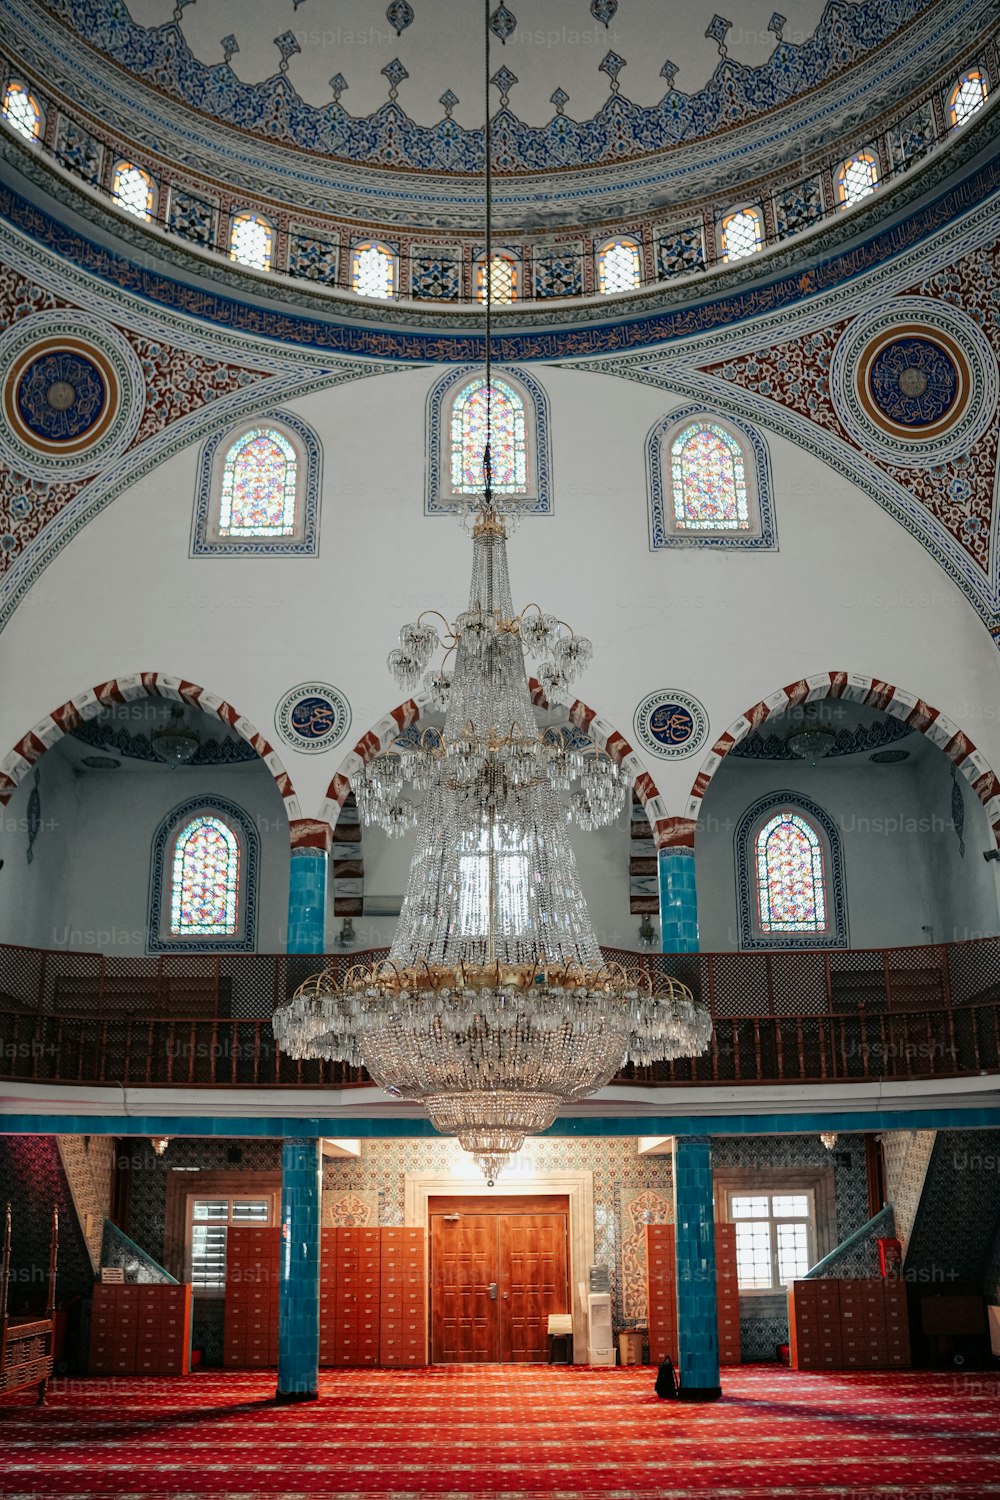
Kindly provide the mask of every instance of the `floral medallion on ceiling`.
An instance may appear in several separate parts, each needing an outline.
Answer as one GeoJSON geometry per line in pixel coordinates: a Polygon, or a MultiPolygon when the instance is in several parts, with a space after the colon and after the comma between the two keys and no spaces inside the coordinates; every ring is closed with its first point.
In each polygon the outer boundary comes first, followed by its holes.
{"type": "MultiPolygon", "coordinates": [[[[701,4],[681,19],[654,8],[630,15],[611,0],[575,0],[575,6],[541,7],[536,0],[523,24],[505,3],[493,9],[491,30],[498,44],[530,66],[532,99],[542,85],[555,113],[545,122],[528,123],[509,102],[518,71],[505,65],[493,79],[503,106],[494,127],[499,172],[551,171],[554,151],[562,165],[603,165],[635,158],[745,122],[822,86],[869,55],[926,9],[926,0],[829,0],[810,35],[815,10],[808,6],[795,15],[794,41],[779,14],[730,36],[734,23],[701,4]],[[660,89],[652,102],[634,103],[619,76],[630,60],[643,81],[632,89],[646,95],[653,48],[670,49],[689,60],[685,66],[661,57],[652,73],[660,89]],[[597,76],[605,75],[607,98],[575,119],[563,111],[574,90],[591,96],[597,76]],[[689,87],[698,67],[712,76],[700,87],[689,87]],[[678,71],[689,85],[687,92],[674,83],[678,71]],[[754,61],[739,60],[740,45],[754,61]]],[[[173,7],[146,0],[130,9],[165,23],[140,25],[125,4],[103,0],[50,0],[49,9],[97,50],[143,82],[219,121],[291,145],[357,163],[439,172],[480,173],[485,135],[478,123],[467,129],[452,116],[466,86],[456,75],[440,95],[442,59],[455,47],[457,70],[467,66],[472,46],[455,46],[455,30],[438,2],[356,4],[331,19],[321,16],[293,22],[294,30],[281,30],[279,8],[236,11],[233,31],[211,44],[192,0],[173,7]],[[340,96],[353,86],[362,99],[372,91],[371,65],[388,80],[388,98],[368,112],[349,113],[340,96]],[[420,124],[396,98],[404,81],[424,114],[432,98],[445,112],[420,124]],[[323,104],[310,99],[320,58],[334,100],[323,104]],[[232,59],[246,61],[251,53],[262,78],[245,82],[232,59]],[[382,40],[399,47],[402,55],[383,64],[382,40]],[[260,24],[279,31],[264,44],[260,24]],[[197,55],[208,49],[222,54],[218,62],[197,55]]]]}
{"type": "Polygon", "coordinates": [[[984,574],[990,575],[998,454],[997,413],[1000,336],[994,305],[1000,285],[1000,247],[990,245],[958,258],[953,265],[911,287],[909,293],[828,327],[708,367],[712,374],[802,415],[873,462],[917,500],[984,574]]]}
{"type": "Polygon", "coordinates": [[[0,337],[0,455],[8,465],[35,480],[63,479],[94,470],[118,456],[133,439],[145,409],[143,372],[134,349],[116,329],[100,320],[78,312],[46,311],[16,321],[0,337]]]}

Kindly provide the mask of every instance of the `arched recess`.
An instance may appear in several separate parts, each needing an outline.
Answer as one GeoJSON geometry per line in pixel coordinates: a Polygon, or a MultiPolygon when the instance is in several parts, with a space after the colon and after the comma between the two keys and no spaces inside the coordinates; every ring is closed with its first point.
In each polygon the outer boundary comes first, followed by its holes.
{"type": "Polygon", "coordinates": [[[252,723],[228,702],[191,681],[155,672],[144,672],[100,683],[61,705],[19,740],[0,765],[0,806],[6,806],[17,787],[45,752],[83,721],[93,718],[105,708],[143,698],[157,698],[189,704],[217,717],[251,745],[270,771],[283,802],[289,823],[293,848],[311,844],[316,824],[301,818],[298,801],[288,773],[271,745],[252,723]]]}
{"type": "MultiPolygon", "coordinates": [[[[587,704],[578,699],[567,709],[567,718],[631,774],[635,794],[646,813],[656,849],[669,844],[672,825],[679,820],[666,818],[666,809],[655,784],[629,743],[619,731],[587,704]]],[[[363,735],[343,761],[330,783],[319,816],[334,830],[351,793],[350,776],[381,750],[391,745],[400,734],[420,721],[430,702],[429,695],[419,694],[399,705],[363,735]]],[[[341,840],[333,832],[332,871],[335,915],[359,915],[361,898],[356,893],[364,878],[360,845],[363,831],[360,824],[351,827],[349,840],[341,840]],[[350,879],[352,896],[341,905],[338,901],[338,882],[339,878],[350,879]],[[338,842],[351,851],[348,858],[338,861],[338,842]]],[[[531,677],[528,686],[535,706],[547,711],[549,703],[539,683],[531,677]]]]}
{"type": "Polygon", "coordinates": [[[842,671],[833,671],[798,680],[748,709],[716,741],[698,773],[691,790],[684,818],[671,819],[667,842],[673,847],[694,847],[696,829],[705,793],[728,752],[770,717],[813,700],[840,699],[868,705],[902,721],[911,731],[923,733],[952,761],[958,772],[963,775],[988,813],[995,844],[1000,848],[1000,779],[964,732],[942,713],[911,692],[879,679],[842,671]]]}

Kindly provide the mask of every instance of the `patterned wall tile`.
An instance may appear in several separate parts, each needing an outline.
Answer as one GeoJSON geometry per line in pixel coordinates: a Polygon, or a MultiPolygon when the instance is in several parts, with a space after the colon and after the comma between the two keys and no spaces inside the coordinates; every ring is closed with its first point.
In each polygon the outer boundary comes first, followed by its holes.
{"type": "Polygon", "coordinates": [[[882,1139],[886,1180],[886,1195],[894,1210],[896,1236],[901,1242],[904,1259],[906,1255],[936,1137],[935,1131],[894,1131],[884,1133],[882,1139]]]}

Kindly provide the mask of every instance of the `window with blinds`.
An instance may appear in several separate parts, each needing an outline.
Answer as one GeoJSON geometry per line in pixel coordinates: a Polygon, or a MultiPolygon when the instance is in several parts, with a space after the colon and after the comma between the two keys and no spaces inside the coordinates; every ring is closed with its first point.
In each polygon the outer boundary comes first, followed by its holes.
{"type": "Polygon", "coordinates": [[[226,1272],[226,1248],[229,1225],[257,1225],[268,1226],[271,1222],[271,1200],[265,1197],[249,1198],[193,1198],[189,1199],[190,1279],[195,1293],[221,1294],[225,1292],[226,1272]]]}

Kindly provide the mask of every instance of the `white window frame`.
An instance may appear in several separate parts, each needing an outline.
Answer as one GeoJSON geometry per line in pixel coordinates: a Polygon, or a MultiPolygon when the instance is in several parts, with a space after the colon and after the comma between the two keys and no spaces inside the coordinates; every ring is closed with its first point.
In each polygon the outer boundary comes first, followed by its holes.
{"type": "Polygon", "coordinates": [[[194,1210],[196,1202],[226,1201],[227,1205],[227,1217],[224,1222],[220,1217],[197,1222],[230,1228],[234,1226],[233,1207],[234,1202],[265,1201],[268,1205],[267,1221],[252,1221],[252,1227],[273,1227],[280,1222],[280,1190],[267,1188],[254,1191],[252,1186],[236,1191],[231,1189],[215,1192],[199,1186],[186,1191],[184,1206],[184,1281],[192,1283],[194,1296],[199,1299],[220,1299],[226,1296],[226,1284],[206,1286],[193,1286],[193,1245],[195,1225],[194,1210]]]}
{"type": "MultiPolygon", "coordinates": [[[[814,1167],[779,1167],[761,1170],[746,1168],[718,1168],[714,1174],[716,1216],[721,1220],[735,1224],[731,1210],[731,1197],[789,1195],[806,1193],[810,1195],[810,1268],[835,1249],[839,1241],[838,1234],[834,1167],[831,1161],[814,1167]]],[[[753,1299],[776,1299],[776,1306],[784,1301],[785,1287],[777,1281],[777,1260],[772,1236],[772,1286],[768,1288],[739,1288],[739,1297],[753,1299]]]]}
{"type": "Polygon", "coordinates": [[[771,1282],[768,1287],[751,1287],[739,1285],[740,1296],[759,1294],[770,1296],[787,1291],[790,1282],[780,1281],[777,1233],[778,1226],[783,1223],[805,1224],[807,1235],[807,1270],[816,1263],[816,1216],[815,1193],[811,1188],[763,1187],[746,1187],[728,1190],[726,1202],[727,1219],[736,1226],[738,1240],[740,1224],[767,1222],[769,1232],[769,1251],[771,1282]],[[758,1197],[767,1199],[768,1211],[766,1219],[759,1218],[735,1217],[733,1210],[733,1199],[758,1197]],[[797,1216],[775,1215],[773,1206],[775,1198],[788,1196],[805,1197],[807,1201],[807,1214],[801,1217],[797,1216]]]}

